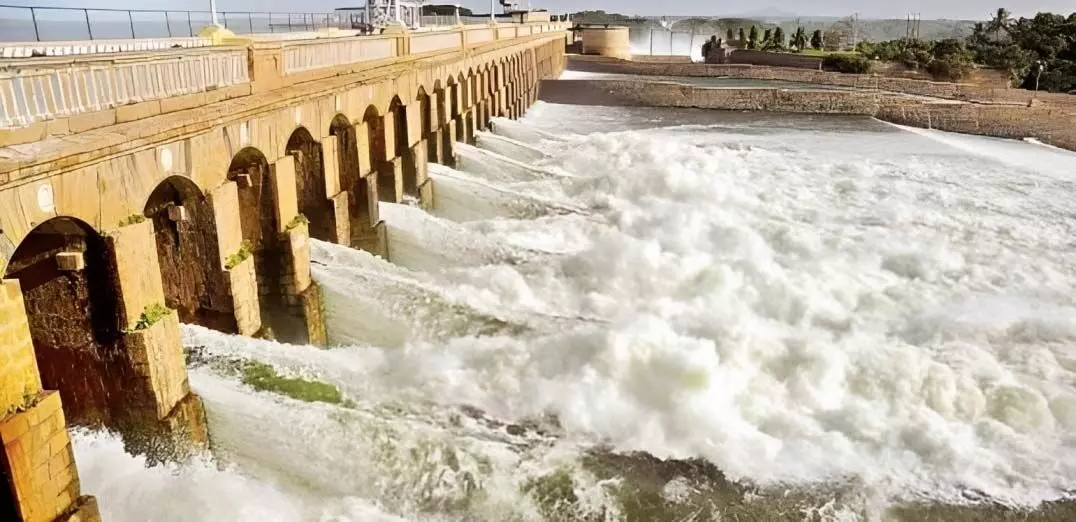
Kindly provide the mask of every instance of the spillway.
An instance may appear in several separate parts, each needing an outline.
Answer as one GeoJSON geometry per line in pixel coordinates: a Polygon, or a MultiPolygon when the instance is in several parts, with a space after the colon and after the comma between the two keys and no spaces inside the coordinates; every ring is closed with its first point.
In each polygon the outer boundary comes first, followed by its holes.
{"type": "Polygon", "coordinates": [[[905,129],[869,119],[745,115],[688,110],[568,107],[539,102],[522,121],[500,120],[472,146],[460,145],[458,170],[434,165],[434,209],[381,203],[389,237],[389,260],[332,244],[312,243],[313,278],[322,286],[331,348],[285,345],[184,326],[192,387],[206,402],[214,451],[185,463],[150,468],[109,433],[78,431],[74,442],[84,491],[97,496],[106,521],[715,520],[720,516],[767,520],[913,520],[915,506],[1028,507],[1068,498],[1076,486],[1076,195],[1075,154],[1033,144],[905,129]],[[256,385],[278,377],[309,386],[292,395],[256,385]]]}

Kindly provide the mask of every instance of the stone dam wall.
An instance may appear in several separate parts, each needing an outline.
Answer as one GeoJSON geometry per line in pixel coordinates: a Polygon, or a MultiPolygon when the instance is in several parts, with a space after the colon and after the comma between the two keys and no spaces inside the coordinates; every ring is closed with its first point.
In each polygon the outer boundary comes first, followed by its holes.
{"type": "Polygon", "coordinates": [[[672,107],[813,114],[857,115],[875,117],[881,120],[903,125],[962,133],[1014,139],[1035,138],[1047,144],[1076,151],[1076,131],[1071,112],[1062,108],[1046,106],[989,105],[953,102],[944,103],[878,91],[792,90],[765,88],[714,89],[666,82],[652,82],[625,80],[544,80],[541,86],[540,99],[553,103],[597,105],[672,107]]]}
{"type": "Polygon", "coordinates": [[[1067,94],[1038,92],[994,86],[929,81],[906,78],[897,78],[864,74],[849,74],[789,67],[776,67],[733,64],[646,63],[573,56],[569,62],[569,69],[573,71],[651,76],[712,77],[765,80],[775,80],[888,92],[989,104],[1043,104],[1069,108],[1076,112],[1076,96],[1067,94]]]}

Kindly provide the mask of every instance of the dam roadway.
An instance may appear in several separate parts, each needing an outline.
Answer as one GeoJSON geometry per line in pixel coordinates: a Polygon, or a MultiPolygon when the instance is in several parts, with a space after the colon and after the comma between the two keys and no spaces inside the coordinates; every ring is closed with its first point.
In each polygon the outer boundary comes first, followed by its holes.
{"type": "MultiPolygon", "coordinates": [[[[335,31],[294,36],[216,36],[181,48],[6,59],[0,77],[0,519],[24,522],[146,520],[169,508],[219,519],[384,520],[382,510],[512,520],[525,493],[545,520],[588,519],[581,483],[598,480],[590,494],[606,495],[609,469],[635,490],[603,514],[626,520],[678,520],[701,516],[705,480],[727,504],[716,511],[777,520],[801,513],[800,489],[786,496],[726,483],[720,473],[777,480],[823,470],[824,493],[832,476],[888,467],[889,445],[941,469],[938,491],[1001,496],[996,485],[1014,479],[1018,493],[1063,488],[1070,459],[1049,436],[1074,422],[1067,391],[1037,402],[1053,383],[1015,372],[1038,388],[977,385],[959,364],[890,345],[895,336],[927,354],[931,336],[964,340],[965,318],[913,318],[909,327],[895,311],[956,297],[945,284],[959,273],[974,286],[1005,285],[973,248],[997,246],[1016,274],[1032,274],[1021,251],[994,239],[1009,234],[1047,252],[1037,260],[1048,277],[1070,261],[1053,250],[1062,208],[1042,195],[1065,187],[1065,180],[1042,173],[1072,157],[1053,151],[1025,172],[1041,188],[1024,201],[1007,195],[1028,189],[993,164],[1032,163],[1036,144],[1006,143],[985,156],[983,194],[1048,227],[1040,238],[1020,219],[952,235],[954,244],[934,244],[949,222],[934,213],[954,200],[953,224],[993,222],[975,187],[954,189],[972,161],[950,154],[936,134],[914,135],[873,120],[1070,144],[1067,107],[1018,99],[999,107],[934,86],[827,85],[845,80],[766,68],[718,75],[764,82],[723,88],[698,68],[565,55],[567,24],[541,21],[359,36],[335,31]],[[587,472],[531,470],[526,455],[566,426],[585,427],[645,456],[586,448],[587,472]],[[978,453],[956,454],[966,441],[915,415],[919,393],[964,436],[966,415],[991,417],[978,453]],[[276,491],[198,463],[213,435],[214,448],[261,477],[273,467],[298,487],[276,491]],[[383,429],[405,440],[414,432],[463,431],[444,448],[422,438],[413,446],[381,439],[383,429]],[[149,505],[138,495],[118,503],[115,489],[159,487],[170,506],[149,505]],[[272,390],[283,382],[300,404],[252,400],[243,389],[272,390]],[[408,344],[407,328],[438,330],[446,345],[408,344]],[[397,412],[405,428],[352,420],[382,409],[397,412]],[[373,487],[379,508],[357,512],[350,495],[373,487]],[[424,403],[443,393],[465,405],[447,414],[424,403]],[[356,477],[355,460],[375,460],[373,486],[356,477]],[[1036,475],[1051,448],[1062,453],[1056,474],[1036,475]],[[857,404],[834,405],[844,372],[857,404]],[[477,458],[451,448],[495,443],[512,438],[477,458]],[[315,347],[370,344],[371,357],[357,362],[351,350],[315,347]],[[733,422],[707,433],[714,403],[733,422]],[[926,245],[923,252],[886,251],[888,242],[926,245]],[[304,511],[278,499],[302,495],[314,497],[304,511]],[[999,425],[1040,433],[1041,439],[1017,439],[999,425]],[[505,472],[536,474],[497,490],[505,472]],[[1023,450],[1011,463],[1005,449],[1040,444],[1042,451],[1023,450]],[[194,461],[176,480],[166,463],[194,461]],[[1038,132],[1023,123],[1028,109],[1040,118],[1038,132]],[[87,491],[124,506],[105,510],[87,491]],[[908,207],[936,225],[922,230],[908,207]],[[810,332],[804,339],[781,337],[797,327],[810,332]],[[134,462],[135,473],[101,473],[134,462]],[[569,258],[554,269],[539,262],[560,256],[569,258]],[[566,308],[532,305],[539,295],[566,308]],[[687,454],[711,462],[654,458],[687,454]],[[340,406],[322,418],[317,402],[340,406]],[[730,109],[718,120],[700,109],[730,109]],[[540,98],[548,103],[516,123],[540,98]],[[243,390],[224,377],[242,373],[243,390]],[[446,463],[432,474],[423,459],[446,463]],[[913,159],[895,168],[889,154],[913,159]],[[643,442],[668,441],[660,453],[643,442]]],[[[1051,315],[1015,333],[1012,341],[1067,346],[1066,322],[1051,315]]],[[[992,509],[945,512],[940,517],[1007,520],[1022,513],[992,509]]],[[[922,470],[894,462],[894,489],[922,470]]],[[[1065,519],[1071,505],[1051,503],[1043,520],[1065,519]]],[[[905,518],[930,519],[934,505],[905,518]]]]}

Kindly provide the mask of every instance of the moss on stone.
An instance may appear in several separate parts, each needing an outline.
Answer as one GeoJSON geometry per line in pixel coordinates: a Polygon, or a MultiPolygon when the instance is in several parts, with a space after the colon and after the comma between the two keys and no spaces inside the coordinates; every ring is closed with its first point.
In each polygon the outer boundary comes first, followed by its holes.
{"type": "Polygon", "coordinates": [[[118,225],[120,228],[125,227],[131,225],[142,223],[146,221],[146,217],[141,214],[133,214],[124,219],[120,221],[118,225]]]}
{"type": "Polygon", "coordinates": [[[561,468],[549,474],[529,480],[521,486],[521,492],[530,497],[544,517],[551,520],[557,520],[572,516],[579,499],[575,493],[574,484],[571,473],[568,469],[561,468]]]}
{"type": "Polygon", "coordinates": [[[172,310],[160,303],[154,303],[147,306],[132,329],[134,331],[138,331],[145,330],[151,327],[163,318],[172,313],[172,310]]]}
{"type": "Polygon", "coordinates": [[[239,251],[229,256],[226,260],[225,269],[230,270],[236,267],[247,259],[250,258],[253,253],[253,246],[249,241],[245,240],[241,243],[239,251]]]}
{"type": "Polygon", "coordinates": [[[257,390],[278,393],[305,402],[321,402],[331,404],[347,405],[338,388],[330,384],[299,378],[286,377],[279,375],[271,365],[258,362],[250,362],[243,369],[242,381],[257,390]]]}
{"type": "Polygon", "coordinates": [[[296,216],[285,228],[286,231],[290,231],[296,228],[301,225],[309,225],[309,220],[302,214],[297,214],[296,216]]]}

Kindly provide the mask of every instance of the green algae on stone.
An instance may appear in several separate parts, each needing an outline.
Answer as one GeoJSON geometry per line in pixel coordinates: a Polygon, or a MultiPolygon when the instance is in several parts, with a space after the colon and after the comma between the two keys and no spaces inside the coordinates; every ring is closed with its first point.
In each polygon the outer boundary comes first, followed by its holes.
{"type": "Polygon", "coordinates": [[[344,400],[341,393],[337,387],[331,384],[299,378],[280,376],[271,365],[258,362],[250,362],[243,368],[242,379],[243,383],[248,385],[259,391],[267,391],[281,394],[305,402],[321,402],[331,404],[343,404],[344,400]]]}

